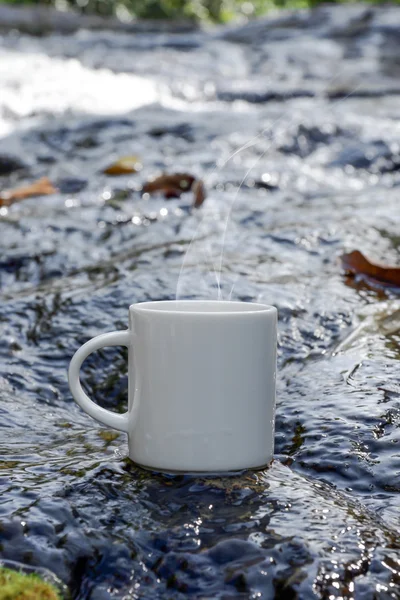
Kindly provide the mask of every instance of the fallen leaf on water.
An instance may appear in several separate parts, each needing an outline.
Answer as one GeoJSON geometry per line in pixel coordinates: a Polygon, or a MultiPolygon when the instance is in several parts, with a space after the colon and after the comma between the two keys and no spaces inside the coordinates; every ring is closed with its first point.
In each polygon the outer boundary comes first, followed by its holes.
{"type": "Polygon", "coordinates": [[[32,197],[44,195],[50,195],[56,193],[58,190],[53,185],[47,177],[44,177],[28,185],[19,187],[11,190],[5,190],[4,192],[0,192],[0,206],[8,206],[16,202],[32,197]]]}
{"type": "Polygon", "coordinates": [[[164,193],[165,197],[179,197],[184,192],[190,190],[196,178],[188,174],[181,173],[177,173],[172,175],[164,174],[146,183],[143,188],[143,192],[151,194],[158,192],[164,193]]]}
{"type": "Polygon", "coordinates": [[[142,164],[138,156],[126,156],[122,157],[115,162],[105,168],[103,172],[108,175],[116,176],[120,175],[136,173],[142,169],[142,164]]]}
{"type": "Polygon", "coordinates": [[[196,180],[193,185],[194,202],[193,204],[194,208],[199,208],[203,203],[206,197],[206,192],[204,184],[201,180],[196,180]]]}
{"type": "Polygon", "coordinates": [[[344,254],[341,258],[343,267],[345,271],[354,275],[359,274],[383,283],[394,285],[400,287],[400,267],[393,267],[375,264],[369,261],[361,252],[356,250],[348,254],[344,254]]]}
{"type": "Polygon", "coordinates": [[[143,188],[143,192],[151,194],[156,193],[162,193],[167,198],[179,198],[181,194],[188,191],[192,191],[194,196],[193,206],[198,209],[203,203],[206,197],[205,187],[202,181],[197,179],[191,175],[183,173],[177,173],[172,175],[164,174],[146,183],[143,188]]]}

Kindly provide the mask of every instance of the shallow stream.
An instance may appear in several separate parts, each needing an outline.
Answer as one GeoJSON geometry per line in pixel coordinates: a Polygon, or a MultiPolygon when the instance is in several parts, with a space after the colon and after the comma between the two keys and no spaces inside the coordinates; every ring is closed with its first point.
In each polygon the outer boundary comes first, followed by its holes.
{"type": "MultiPolygon", "coordinates": [[[[0,37],[0,187],[4,189],[47,175],[61,191],[53,196],[33,198],[0,210],[0,399],[0,557],[49,569],[68,585],[74,600],[145,599],[379,599],[400,598],[400,335],[398,290],[344,277],[338,258],[342,253],[356,248],[377,261],[399,264],[400,134],[400,8],[352,5],[284,13],[251,24],[185,34],[90,32],[34,38],[9,31],[0,37]],[[75,405],[68,390],[66,371],[72,353],[92,335],[127,327],[127,306],[137,301],[176,298],[216,298],[220,265],[222,296],[275,304],[279,312],[279,365],[275,461],[270,469],[223,480],[154,475],[135,469],[128,460],[125,435],[98,426],[75,405]],[[163,172],[189,172],[204,180],[209,194],[200,210],[192,210],[191,192],[172,200],[140,194],[144,181],[163,172]],[[144,166],[135,174],[112,178],[101,171],[117,157],[135,154],[144,166]]],[[[125,349],[115,348],[91,356],[82,376],[87,392],[106,408],[124,411],[127,383],[125,349]]]]}

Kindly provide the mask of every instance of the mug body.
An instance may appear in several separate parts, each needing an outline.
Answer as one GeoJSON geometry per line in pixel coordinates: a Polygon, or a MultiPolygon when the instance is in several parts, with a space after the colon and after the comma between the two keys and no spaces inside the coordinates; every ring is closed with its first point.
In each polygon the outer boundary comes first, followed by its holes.
{"type": "Polygon", "coordinates": [[[274,437],[277,325],[277,310],[271,306],[241,302],[205,301],[164,301],[135,304],[130,307],[129,382],[129,419],[128,423],[129,457],[141,466],[163,471],[212,472],[239,470],[266,466],[273,458],[274,437]]]}

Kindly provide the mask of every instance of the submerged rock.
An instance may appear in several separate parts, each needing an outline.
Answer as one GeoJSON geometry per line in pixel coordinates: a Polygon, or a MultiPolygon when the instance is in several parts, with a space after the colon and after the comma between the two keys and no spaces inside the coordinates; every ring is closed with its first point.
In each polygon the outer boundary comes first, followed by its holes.
{"type": "Polygon", "coordinates": [[[22,160],[17,157],[5,154],[0,154],[0,176],[4,175],[8,175],[17,171],[22,170],[27,168],[27,166],[22,160]]]}

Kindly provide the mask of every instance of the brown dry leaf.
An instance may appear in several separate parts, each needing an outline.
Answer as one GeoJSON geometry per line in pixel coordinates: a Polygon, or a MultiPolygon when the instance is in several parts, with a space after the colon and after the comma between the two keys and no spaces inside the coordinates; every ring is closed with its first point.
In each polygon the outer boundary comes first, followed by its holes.
{"type": "Polygon", "coordinates": [[[172,175],[164,174],[146,183],[143,188],[143,192],[151,194],[160,192],[167,198],[179,198],[183,192],[192,191],[194,196],[193,206],[198,209],[203,203],[206,197],[205,187],[202,181],[197,179],[191,175],[184,173],[177,173],[172,175]]]}
{"type": "Polygon", "coordinates": [[[370,262],[361,252],[356,250],[348,254],[344,254],[341,258],[343,267],[346,272],[353,274],[360,274],[380,282],[393,285],[400,287],[400,268],[383,265],[378,265],[370,262]]]}
{"type": "Polygon", "coordinates": [[[47,177],[44,177],[28,185],[19,187],[11,190],[6,190],[0,193],[0,206],[8,206],[16,202],[32,197],[44,195],[51,195],[59,191],[53,185],[47,177]]]}
{"type": "Polygon", "coordinates": [[[206,190],[204,184],[202,180],[196,180],[194,183],[192,188],[194,196],[194,202],[193,204],[194,208],[198,208],[203,204],[206,197],[206,190]]]}
{"type": "Polygon", "coordinates": [[[183,173],[177,173],[172,175],[164,174],[145,184],[142,192],[151,194],[159,192],[163,193],[167,198],[172,197],[179,197],[182,193],[190,190],[195,180],[193,176],[183,173]]]}
{"type": "Polygon", "coordinates": [[[135,173],[142,169],[142,164],[138,156],[126,156],[122,157],[103,170],[104,174],[115,176],[135,173]]]}

